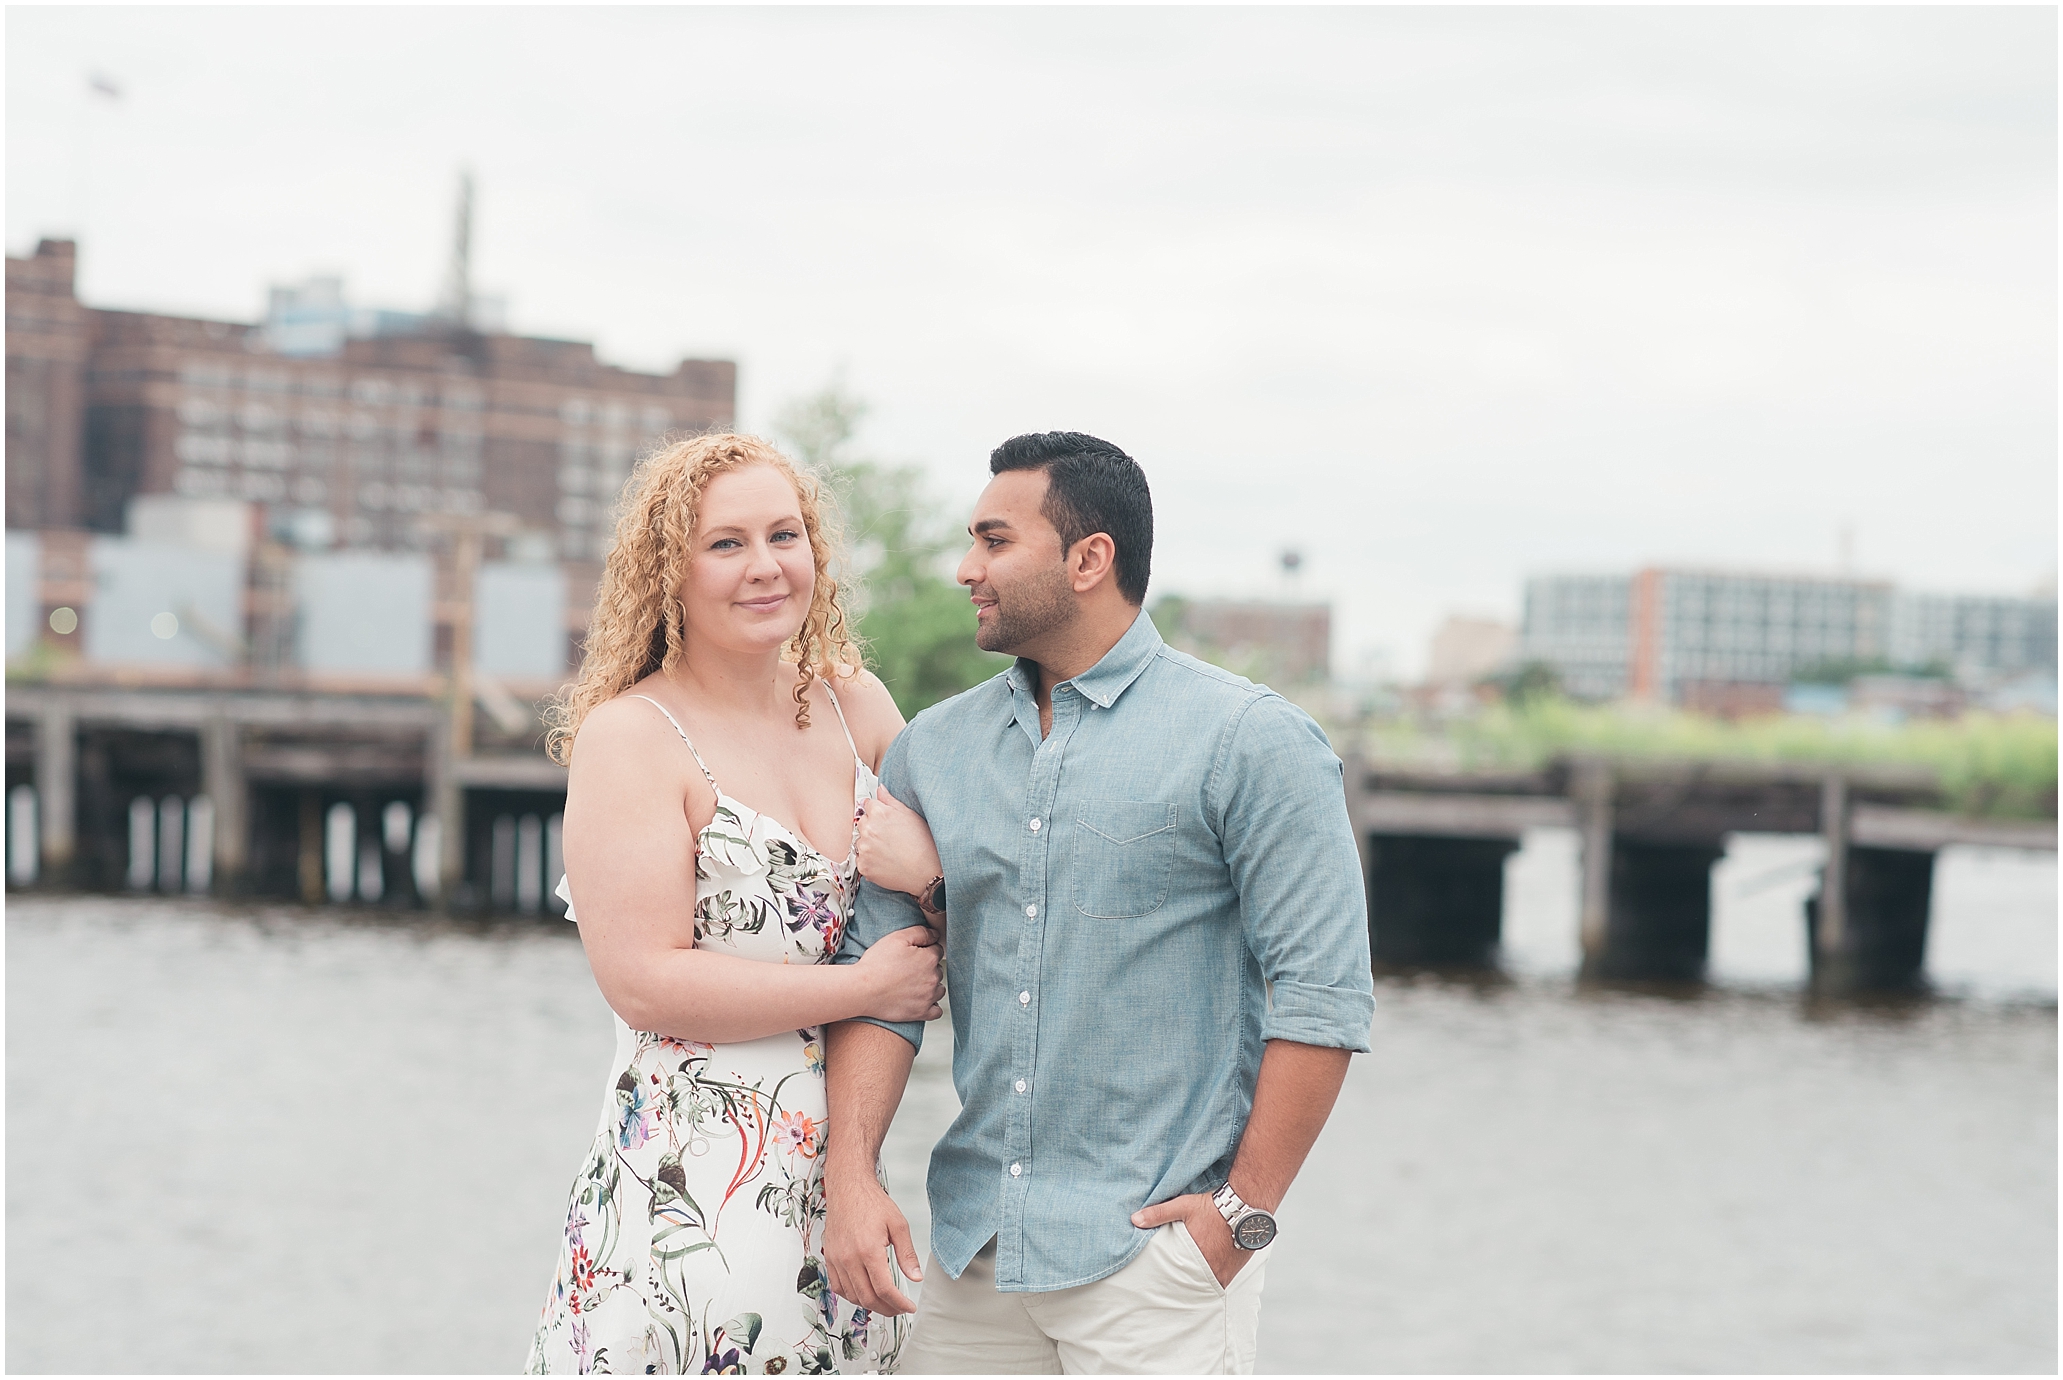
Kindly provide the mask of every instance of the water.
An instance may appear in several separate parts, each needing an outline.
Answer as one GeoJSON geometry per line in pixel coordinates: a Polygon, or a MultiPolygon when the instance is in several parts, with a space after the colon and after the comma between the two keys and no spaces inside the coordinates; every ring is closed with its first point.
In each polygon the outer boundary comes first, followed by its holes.
{"type": "MultiPolygon", "coordinates": [[[[1716,873],[1715,993],[1693,1001],[1573,993],[1573,846],[1552,832],[1531,838],[1510,871],[1509,987],[1383,982],[1373,1054],[1356,1059],[1339,1107],[1286,1204],[1262,1314],[1263,1371],[2051,1371],[2057,1366],[2055,860],[1952,851],[1943,861],[1930,966],[1959,997],[1918,1008],[1814,1014],[1791,993],[1804,966],[1796,907],[1813,853],[1805,840],[1742,843],[1716,873]]],[[[197,901],[14,898],[7,913],[7,1366],[11,1371],[474,1372],[517,1368],[553,1265],[565,1188],[592,1131],[611,1054],[609,1024],[571,927],[555,922],[470,929],[290,908],[233,910],[197,901]]],[[[922,1170],[929,1143],[953,1113],[948,1027],[935,1025],[888,1146],[890,1181],[923,1240],[922,1170]]]]}

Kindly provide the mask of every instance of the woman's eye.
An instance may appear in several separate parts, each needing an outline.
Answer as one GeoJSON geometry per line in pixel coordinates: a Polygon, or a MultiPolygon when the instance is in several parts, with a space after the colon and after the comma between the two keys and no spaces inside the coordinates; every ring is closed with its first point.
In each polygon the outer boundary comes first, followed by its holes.
{"type": "Polygon", "coordinates": [[[739,543],[735,539],[725,538],[713,542],[709,549],[713,551],[720,551],[737,547],[739,543]]]}
{"type": "Polygon", "coordinates": [[[784,529],[773,534],[772,541],[792,541],[798,539],[800,534],[791,530],[784,529]]]}

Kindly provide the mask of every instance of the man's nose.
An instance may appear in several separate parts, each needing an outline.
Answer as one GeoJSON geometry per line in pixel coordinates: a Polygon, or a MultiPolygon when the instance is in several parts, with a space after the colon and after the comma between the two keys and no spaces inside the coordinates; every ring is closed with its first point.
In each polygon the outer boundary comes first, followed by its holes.
{"type": "Polygon", "coordinates": [[[956,569],[956,583],[968,586],[978,583],[981,569],[980,564],[977,560],[978,548],[971,547],[956,569]]]}

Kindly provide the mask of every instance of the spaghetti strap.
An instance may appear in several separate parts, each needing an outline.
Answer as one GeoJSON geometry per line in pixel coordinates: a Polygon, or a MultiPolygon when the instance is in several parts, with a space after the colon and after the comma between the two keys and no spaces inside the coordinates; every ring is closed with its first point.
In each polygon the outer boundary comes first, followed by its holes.
{"type": "Polygon", "coordinates": [[[638,694],[631,697],[645,700],[657,707],[672,725],[686,746],[712,788],[720,793],[720,789],[714,777],[687,734],[672,714],[663,704],[649,696],[638,694]]]}
{"type": "Polygon", "coordinates": [[[820,678],[818,683],[822,684],[834,707],[856,762],[864,765],[864,761],[858,752],[856,744],[835,693],[827,681],[820,678]]]}

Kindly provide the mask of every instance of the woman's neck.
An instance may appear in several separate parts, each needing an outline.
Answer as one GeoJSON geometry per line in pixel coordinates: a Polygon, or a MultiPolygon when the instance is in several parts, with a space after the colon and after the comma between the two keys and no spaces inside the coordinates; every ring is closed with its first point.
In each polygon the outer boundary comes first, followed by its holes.
{"type": "Polygon", "coordinates": [[[676,668],[663,674],[688,697],[727,717],[749,718],[772,717],[793,712],[779,649],[767,652],[739,652],[704,646],[685,656],[676,668]]]}

